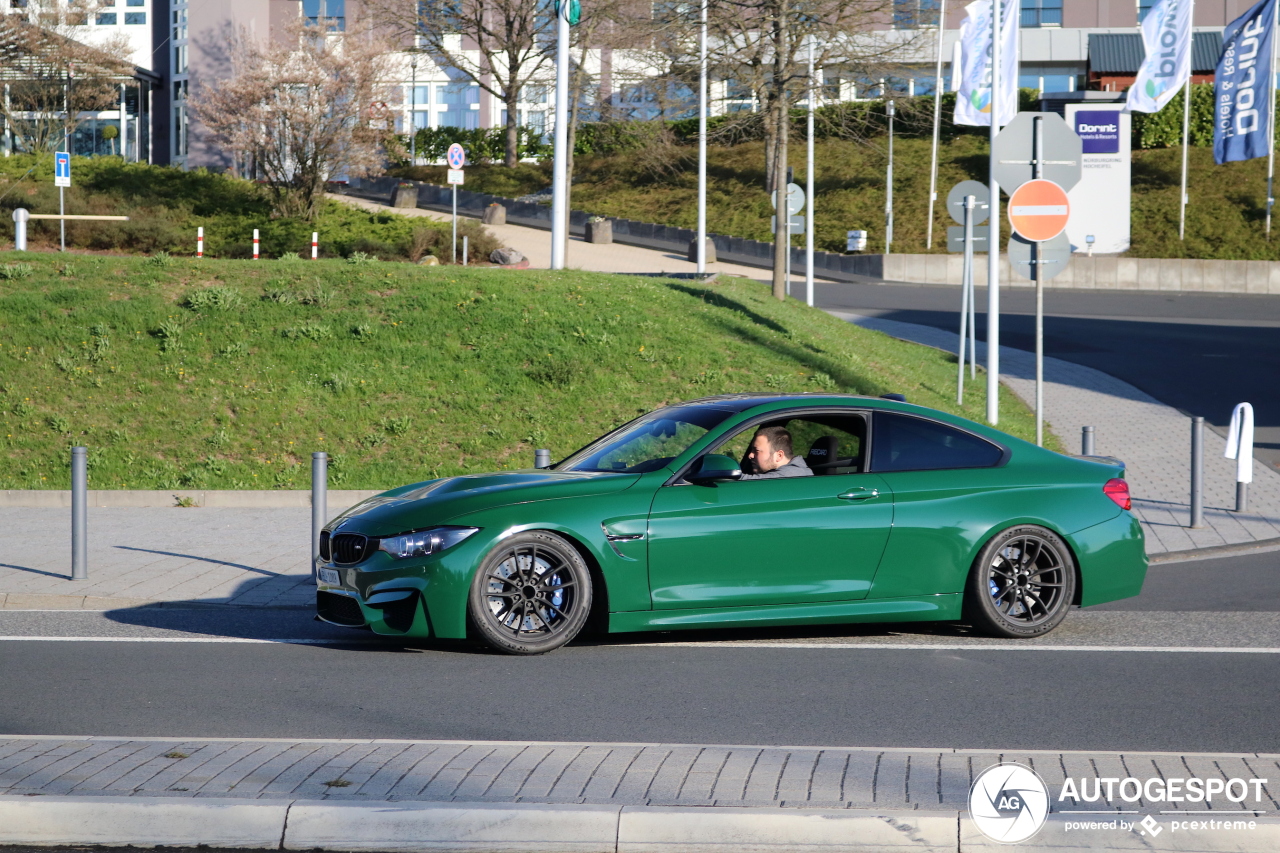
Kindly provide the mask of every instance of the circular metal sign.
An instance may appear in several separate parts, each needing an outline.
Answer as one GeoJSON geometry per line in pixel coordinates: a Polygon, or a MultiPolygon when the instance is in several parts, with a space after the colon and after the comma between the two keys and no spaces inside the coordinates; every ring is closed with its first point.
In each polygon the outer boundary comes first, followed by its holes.
{"type": "MultiPolygon", "coordinates": [[[[794,183],[787,183],[787,192],[785,201],[788,215],[795,215],[805,208],[805,194],[803,189],[798,185],[794,183]]],[[[775,209],[777,208],[777,192],[772,193],[772,202],[775,209]]]]}
{"type": "Polygon", "coordinates": [[[460,169],[464,167],[466,156],[463,147],[457,143],[452,143],[447,152],[447,161],[451,169],[460,169]]]}
{"type": "Polygon", "coordinates": [[[1040,179],[1026,182],[1014,191],[1008,203],[1008,217],[1011,226],[1016,233],[1028,240],[1036,242],[1047,241],[1061,234],[1066,227],[1070,211],[1069,201],[1065,189],[1052,181],[1040,179]]]}
{"type": "Polygon", "coordinates": [[[964,200],[966,196],[972,195],[975,199],[975,206],[973,210],[973,224],[977,225],[986,221],[989,216],[989,206],[990,198],[988,185],[972,180],[966,180],[957,184],[949,191],[946,202],[946,207],[948,212],[957,224],[964,225],[964,200]]]}
{"type": "Polygon", "coordinates": [[[1012,270],[1024,278],[1035,280],[1038,275],[1040,281],[1047,281],[1062,273],[1070,262],[1072,253],[1070,240],[1064,233],[1044,242],[1032,242],[1015,234],[1010,236],[1008,244],[1008,257],[1012,270]]]}

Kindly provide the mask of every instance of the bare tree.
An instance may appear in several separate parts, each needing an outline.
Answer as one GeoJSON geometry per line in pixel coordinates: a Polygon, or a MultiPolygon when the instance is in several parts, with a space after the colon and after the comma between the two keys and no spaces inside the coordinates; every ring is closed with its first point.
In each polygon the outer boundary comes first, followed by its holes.
{"type": "Polygon", "coordinates": [[[83,121],[83,114],[116,108],[119,102],[119,83],[132,78],[132,68],[123,58],[131,52],[123,36],[109,37],[92,46],[72,38],[76,26],[86,23],[93,8],[31,3],[25,15],[0,15],[0,76],[5,86],[0,111],[19,148],[33,152],[61,150],[83,121]]]}
{"type": "Polygon", "coordinates": [[[311,24],[300,18],[268,41],[243,28],[233,35],[227,49],[232,75],[211,85],[202,85],[192,96],[191,106],[208,130],[234,154],[252,164],[252,168],[267,181],[278,214],[314,218],[323,195],[325,181],[337,175],[357,177],[380,171],[389,153],[400,154],[387,104],[393,100],[395,46],[366,24],[348,19],[345,33],[330,33],[324,23],[311,24]]]}
{"type": "MultiPolygon", "coordinates": [[[[922,32],[914,28],[919,21],[895,21],[894,15],[903,5],[897,0],[711,0],[709,9],[710,61],[718,78],[732,81],[750,92],[761,114],[765,140],[767,191],[785,189],[792,108],[810,96],[809,61],[811,51],[816,69],[838,69],[840,73],[879,78],[909,55],[922,32]]],[[[785,254],[790,244],[785,205],[779,204],[775,235],[773,293],[780,299],[785,298],[785,254]]],[[[689,45],[696,23],[689,23],[680,44],[689,45]]]]}
{"type": "Polygon", "coordinates": [[[519,158],[517,105],[524,87],[541,79],[555,58],[555,10],[550,0],[365,0],[361,7],[373,22],[396,36],[403,45],[410,45],[429,55],[441,68],[454,70],[503,103],[506,109],[505,165],[515,166],[519,158]]]}

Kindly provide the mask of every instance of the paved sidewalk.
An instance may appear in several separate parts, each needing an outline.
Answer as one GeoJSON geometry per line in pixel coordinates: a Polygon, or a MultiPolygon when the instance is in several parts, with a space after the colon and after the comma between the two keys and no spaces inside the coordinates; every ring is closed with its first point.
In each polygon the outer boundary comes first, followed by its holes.
{"type": "MultiPolygon", "coordinates": [[[[1058,436],[1069,452],[1079,452],[1081,426],[1095,426],[1095,452],[1124,460],[1134,499],[1134,510],[1144,527],[1149,555],[1280,538],[1280,473],[1263,464],[1254,464],[1254,481],[1249,488],[1249,512],[1235,513],[1235,461],[1224,458],[1225,440],[1212,430],[1205,429],[1205,528],[1193,530],[1187,527],[1190,521],[1190,419],[1131,385],[1092,368],[1048,357],[1044,358],[1046,427],[1058,436]]],[[[954,353],[958,350],[958,336],[932,327],[843,312],[830,312],[864,327],[954,353]]],[[[1033,353],[1001,346],[1001,381],[1030,406],[1034,407],[1035,369],[1033,353]]],[[[986,343],[978,342],[978,364],[986,362],[986,343]]],[[[985,383],[985,375],[980,371],[976,382],[985,383]]]]}
{"type": "Polygon", "coordinates": [[[154,602],[192,602],[257,606],[313,606],[315,590],[310,578],[307,543],[310,536],[310,508],[91,508],[88,514],[88,581],[70,580],[70,520],[65,508],[0,508],[0,528],[23,533],[9,538],[0,561],[0,607],[7,609],[101,609],[142,605],[154,602]]]}
{"type": "MultiPolygon", "coordinates": [[[[615,273],[696,273],[696,264],[690,262],[682,255],[618,243],[608,244],[593,244],[577,237],[569,236],[566,268],[615,273]]],[[[550,231],[508,223],[508,225],[484,225],[506,245],[517,249],[529,259],[531,268],[546,269],[550,268],[550,231]]],[[[439,221],[450,221],[450,214],[417,208],[392,208],[384,204],[352,196],[328,194],[331,199],[366,210],[421,217],[439,221]]],[[[760,281],[770,281],[770,270],[729,263],[708,263],[707,272],[744,277],[760,281]]],[[[793,292],[799,293],[804,286],[803,269],[793,271],[793,292]]]]}
{"type": "Polygon", "coordinates": [[[1071,752],[1034,751],[1010,753],[941,749],[816,748],[647,744],[361,740],[297,740],[14,736],[0,738],[0,795],[45,795],[377,801],[460,802],[906,810],[964,809],[975,776],[998,762],[1018,762],[1035,769],[1054,792],[1067,777],[1268,779],[1261,789],[1251,786],[1244,802],[1177,803],[1125,802],[1053,802],[1054,809],[1159,809],[1275,811],[1280,805],[1280,755],[1071,752]]]}

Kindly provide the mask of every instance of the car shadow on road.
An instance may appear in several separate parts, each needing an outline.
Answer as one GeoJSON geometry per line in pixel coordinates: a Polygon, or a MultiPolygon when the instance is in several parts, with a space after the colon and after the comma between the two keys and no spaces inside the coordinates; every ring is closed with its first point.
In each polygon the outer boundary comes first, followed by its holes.
{"type": "MultiPolygon", "coordinates": [[[[433,653],[489,656],[497,653],[476,639],[403,638],[377,635],[366,629],[347,628],[316,620],[312,604],[252,605],[227,603],[249,595],[263,584],[262,578],[246,579],[229,597],[175,600],[106,610],[102,615],[109,621],[135,629],[140,637],[170,637],[192,642],[204,636],[212,641],[265,641],[302,644],[337,651],[369,653],[433,653]]],[[[841,625],[700,629],[617,634],[585,633],[569,644],[576,648],[624,648],[641,646],[757,642],[926,642],[930,639],[951,640],[972,635],[968,628],[954,623],[868,623],[841,625]]]]}

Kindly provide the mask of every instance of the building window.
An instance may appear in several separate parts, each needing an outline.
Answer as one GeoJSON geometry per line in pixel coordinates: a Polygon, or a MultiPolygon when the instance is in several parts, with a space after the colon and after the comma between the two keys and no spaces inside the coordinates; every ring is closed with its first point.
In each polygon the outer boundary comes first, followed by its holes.
{"type": "Polygon", "coordinates": [[[96,16],[96,24],[99,26],[115,26],[118,22],[118,17],[116,13],[98,13],[96,16]]]}
{"type": "Polygon", "coordinates": [[[938,26],[940,0],[894,0],[894,28],[899,29],[907,29],[931,27],[938,26]]]}
{"type": "Polygon", "coordinates": [[[126,25],[146,25],[146,12],[126,12],[124,16],[126,25]]]}
{"type": "Polygon", "coordinates": [[[1027,28],[1062,27],[1063,0],[1021,0],[1021,14],[1020,25],[1027,28]]]}
{"type": "Polygon", "coordinates": [[[187,45],[179,45],[174,47],[174,63],[173,74],[184,74],[187,70],[187,45]]]}
{"type": "Polygon", "coordinates": [[[1143,21],[1148,13],[1156,6],[1159,0],[1137,0],[1137,17],[1139,24],[1143,21]]]}
{"type": "Polygon", "coordinates": [[[181,40],[187,39],[187,9],[173,11],[173,37],[174,41],[181,40]]]}
{"type": "Polygon", "coordinates": [[[444,85],[436,85],[436,103],[446,107],[439,115],[439,126],[443,126],[474,129],[479,127],[479,85],[462,82],[457,82],[444,85]]]}
{"type": "Polygon", "coordinates": [[[130,7],[145,7],[146,3],[146,0],[127,0],[126,5],[130,7]]]}
{"type": "Polygon", "coordinates": [[[318,25],[323,21],[327,32],[340,32],[345,30],[345,0],[302,0],[303,14],[308,25],[318,25]]]}

